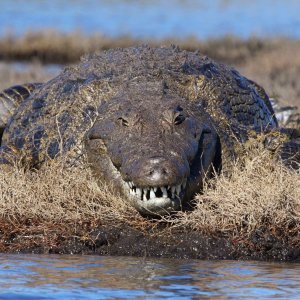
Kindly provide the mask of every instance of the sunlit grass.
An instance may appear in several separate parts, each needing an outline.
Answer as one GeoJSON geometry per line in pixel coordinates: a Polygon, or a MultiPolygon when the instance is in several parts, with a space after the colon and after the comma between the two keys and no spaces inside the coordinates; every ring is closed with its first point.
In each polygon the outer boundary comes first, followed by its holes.
{"type": "MultiPolygon", "coordinates": [[[[79,224],[88,223],[87,231],[94,227],[103,225],[120,226],[125,225],[138,229],[155,226],[164,222],[168,228],[175,227],[211,235],[221,234],[230,237],[238,236],[247,237],[257,230],[263,228],[279,236],[283,239],[289,239],[295,242],[300,241],[300,172],[288,169],[279,162],[275,162],[266,152],[259,153],[254,151],[247,156],[242,163],[238,163],[233,167],[231,176],[221,175],[207,181],[202,194],[197,196],[195,200],[195,209],[191,212],[180,212],[175,216],[166,217],[161,220],[149,220],[142,217],[131,207],[126,203],[125,199],[113,192],[111,188],[104,185],[99,186],[88,168],[65,168],[61,161],[53,161],[35,171],[26,171],[22,168],[5,166],[1,167],[0,180],[0,210],[1,222],[12,224],[28,234],[28,221],[35,223],[46,230],[50,226],[52,231],[68,224],[79,224]]],[[[74,233],[74,227],[70,226],[69,233],[74,233]]],[[[69,231],[64,227],[65,234],[69,231]]],[[[81,234],[85,231],[81,227],[81,234]]],[[[37,227],[32,227],[35,232],[37,227]]]]}

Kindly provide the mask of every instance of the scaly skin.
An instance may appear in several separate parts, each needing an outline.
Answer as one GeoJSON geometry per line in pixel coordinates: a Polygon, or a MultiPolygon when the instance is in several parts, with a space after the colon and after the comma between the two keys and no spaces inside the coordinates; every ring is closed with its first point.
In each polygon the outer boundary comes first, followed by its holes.
{"type": "Polygon", "coordinates": [[[182,51],[174,47],[168,48],[153,48],[142,46],[137,48],[117,49],[84,57],[81,63],[72,67],[68,67],[58,76],[35,90],[32,95],[22,102],[6,126],[2,142],[2,159],[11,148],[18,157],[22,156],[33,166],[37,166],[46,160],[64,154],[71,165],[88,162],[99,182],[106,181],[125,195],[131,205],[135,206],[143,214],[163,214],[180,209],[189,202],[194,194],[200,191],[204,177],[210,176],[213,168],[229,172],[234,159],[239,155],[240,144],[248,140],[249,132],[261,133],[277,130],[277,122],[267,95],[258,85],[242,76],[238,72],[197,53],[182,51]]]}
{"type": "Polygon", "coordinates": [[[42,85],[41,83],[28,83],[30,84],[26,84],[13,86],[0,92],[0,140],[1,140],[4,129],[7,125],[8,120],[12,116],[15,111],[24,100],[25,99],[29,97],[31,93],[42,85]]]}

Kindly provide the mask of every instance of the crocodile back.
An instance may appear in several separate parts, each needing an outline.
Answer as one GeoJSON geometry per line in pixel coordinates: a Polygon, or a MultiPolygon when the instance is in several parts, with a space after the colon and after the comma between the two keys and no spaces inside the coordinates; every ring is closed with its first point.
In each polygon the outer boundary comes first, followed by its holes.
{"type": "Polygon", "coordinates": [[[13,86],[6,89],[1,92],[0,93],[0,141],[5,128],[10,117],[12,116],[16,109],[21,103],[31,95],[33,91],[34,91],[42,85],[41,83],[27,83],[29,84],[17,85],[13,86]]]}

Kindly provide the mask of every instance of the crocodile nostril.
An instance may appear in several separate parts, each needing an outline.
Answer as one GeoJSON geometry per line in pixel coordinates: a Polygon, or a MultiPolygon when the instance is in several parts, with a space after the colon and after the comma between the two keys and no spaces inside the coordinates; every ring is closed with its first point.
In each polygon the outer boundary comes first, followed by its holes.
{"type": "Polygon", "coordinates": [[[165,168],[161,168],[160,170],[156,169],[153,169],[149,170],[149,175],[153,175],[156,173],[154,172],[159,172],[164,175],[167,175],[169,173],[167,169],[165,168]]]}
{"type": "Polygon", "coordinates": [[[183,180],[187,176],[189,171],[188,164],[180,163],[177,161],[163,157],[152,157],[150,158],[146,158],[142,160],[136,162],[132,167],[130,171],[131,174],[130,179],[137,183],[140,186],[161,186],[176,185],[183,180]]]}

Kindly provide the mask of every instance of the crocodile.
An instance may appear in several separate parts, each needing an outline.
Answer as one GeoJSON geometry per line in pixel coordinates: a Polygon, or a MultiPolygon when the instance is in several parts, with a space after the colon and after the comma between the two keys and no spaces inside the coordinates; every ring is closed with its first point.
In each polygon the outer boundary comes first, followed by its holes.
{"type": "MultiPolygon", "coordinates": [[[[37,168],[46,161],[63,156],[67,166],[76,167],[89,166],[99,184],[107,183],[122,194],[129,204],[145,215],[163,215],[188,207],[195,194],[201,191],[205,179],[220,171],[229,172],[235,160],[240,154],[241,145],[247,142],[254,134],[265,134],[280,132],[277,120],[267,94],[259,85],[243,76],[233,68],[216,62],[200,53],[181,50],[176,46],[155,48],[144,46],[116,49],[85,55],[77,65],[67,66],[58,76],[43,84],[39,83],[9,88],[0,93],[0,125],[4,129],[0,151],[1,163],[7,163],[14,159],[22,161],[32,168],[37,168]]],[[[299,158],[299,145],[296,132],[287,130],[283,133],[292,140],[283,142],[281,148],[299,158]]]]}

